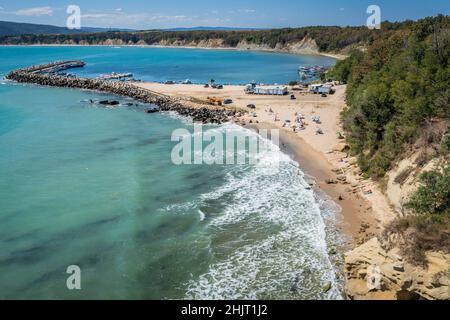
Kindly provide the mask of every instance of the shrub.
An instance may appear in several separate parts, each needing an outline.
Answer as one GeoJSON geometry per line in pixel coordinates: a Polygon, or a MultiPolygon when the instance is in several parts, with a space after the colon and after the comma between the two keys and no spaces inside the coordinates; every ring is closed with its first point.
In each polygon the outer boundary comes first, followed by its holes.
{"type": "Polygon", "coordinates": [[[450,214],[450,165],[448,165],[441,172],[437,170],[423,173],[420,178],[421,185],[413,195],[407,206],[415,211],[415,212],[424,214],[450,214]]]}
{"type": "MultiPolygon", "coordinates": [[[[432,118],[447,120],[450,114],[449,102],[450,96],[450,58],[450,33],[445,31],[450,23],[450,17],[437,16],[412,23],[407,30],[399,30],[374,40],[365,53],[355,52],[346,60],[338,62],[334,68],[330,71],[330,75],[336,79],[347,83],[347,101],[348,107],[342,114],[343,122],[352,151],[364,165],[361,169],[373,178],[381,178],[401,156],[406,146],[414,143],[423,131],[418,129],[432,118]],[[424,23],[433,27],[423,29],[424,23]]],[[[450,151],[450,137],[446,136],[441,145],[442,152],[450,151]]]]}
{"type": "Polygon", "coordinates": [[[443,156],[449,156],[450,154],[450,132],[446,134],[445,134],[442,139],[440,146],[440,151],[443,156]]]}
{"type": "Polygon", "coordinates": [[[383,240],[389,240],[389,235],[394,234],[401,236],[397,241],[401,241],[403,243],[390,243],[391,247],[398,246],[401,248],[401,253],[404,257],[406,261],[414,265],[426,267],[427,263],[426,254],[427,251],[441,251],[445,253],[450,253],[450,215],[432,215],[427,214],[423,215],[414,215],[397,219],[385,228],[382,235],[383,240]]]}

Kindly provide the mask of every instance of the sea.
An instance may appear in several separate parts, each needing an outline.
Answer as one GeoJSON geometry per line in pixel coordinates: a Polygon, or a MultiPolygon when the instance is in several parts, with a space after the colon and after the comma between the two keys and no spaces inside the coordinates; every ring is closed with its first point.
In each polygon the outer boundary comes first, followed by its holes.
{"type": "MultiPolygon", "coordinates": [[[[274,144],[259,154],[257,163],[236,165],[174,164],[171,155],[175,144],[171,136],[175,130],[186,129],[194,135],[192,121],[173,113],[145,114],[147,106],[125,98],[97,92],[19,84],[5,80],[4,76],[13,69],[57,60],[80,59],[87,63],[85,68],[69,72],[80,76],[93,77],[112,72],[132,72],[135,78],[145,81],[190,80],[194,83],[205,83],[212,79],[222,84],[267,83],[283,83],[297,79],[299,66],[332,65],[335,61],[328,57],[261,52],[172,48],[43,46],[23,47],[0,47],[0,299],[342,299],[341,258],[335,252],[342,238],[334,226],[340,209],[324,195],[318,194],[308,186],[301,164],[294,162],[274,144]],[[70,266],[77,266],[80,287],[70,287],[70,266]],[[111,109],[89,101],[113,98],[121,103],[111,109]]],[[[229,132],[245,136],[257,134],[232,124],[208,125],[203,129],[225,135],[229,132]]]]}

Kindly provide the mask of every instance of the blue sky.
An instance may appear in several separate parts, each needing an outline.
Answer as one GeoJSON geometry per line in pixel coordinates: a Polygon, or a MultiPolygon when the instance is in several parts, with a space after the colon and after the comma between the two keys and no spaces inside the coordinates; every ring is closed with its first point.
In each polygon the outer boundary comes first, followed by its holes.
{"type": "Polygon", "coordinates": [[[440,13],[450,15],[450,1],[446,0],[335,0],[223,0],[110,0],[106,1],[98,0],[26,0],[8,1],[0,0],[0,20],[48,24],[64,26],[67,18],[66,9],[69,4],[77,4],[82,10],[82,26],[143,29],[160,28],[205,26],[252,27],[291,27],[315,25],[364,25],[367,18],[366,10],[368,5],[375,4],[381,7],[382,20],[399,21],[407,19],[415,19],[440,13]]]}

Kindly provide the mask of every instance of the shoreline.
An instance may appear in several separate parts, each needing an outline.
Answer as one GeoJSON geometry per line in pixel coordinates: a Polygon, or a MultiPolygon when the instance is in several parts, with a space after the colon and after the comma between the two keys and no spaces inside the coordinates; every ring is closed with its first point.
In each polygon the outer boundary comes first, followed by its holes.
{"type": "Polygon", "coordinates": [[[342,207],[343,222],[340,228],[359,244],[379,233],[384,225],[395,217],[388,201],[373,181],[363,179],[356,165],[356,160],[350,157],[345,149],[336,150],[336,145],[346,144],[334,134],[341,131],[340,122],[340,113],[345,106],[345,85],[335,86],[336,93],[325,98],[301,90],[296,92],[290,88],[296,97],[293,101],[285,96],[249,95],[244,92],[244,86],[230,85],[221,90],[206,88],[200,85],[166,85],[158,83],[131,82],[127,84],[83,78],[70,78],[37,74],[33,71],[68,62],[57,62],[52,64],[35,66],[11,72],[7,77],[13,80],[50,86],[97,90],[130,97],[140,101],[160,105],[160,111],[176,111],[182,115],[193,116],[194,121],[223,123],[229,121],[245,127],[249,125],[257,128],[279,128],[282,144],[279,148],[297,161],[306,174],[311,176],[316,180],[315,187],[323,191],[336,203],[342,207]],[[225,106],[215,106],[208,104],[208,97],[214,94],[221,99],[232,98],[232,104],[225,106]],[[315,133],[314,124],[310,125],[308,118],[320,116],[319,124],[323,132],[319,135],[315,133]],[[296,117],[300,112],[305,126],[303,131],[295,130],[296,117]],[[245,109],[250,102],[257,106],[249,115],[245,109]]]}
{"type": "Polygon", "coordinates": [[[340,113],[345,106],[345,85],[335,86],[336,93],[325,98],[302,91],[295,91],[291,86],[289,91],[296,96],[296,100],[290,100],[289,96],[248,95],[244,93],[244,86],[235,85],[225,86],[223,90],[219,91],[199,85],[166,85],[158,83],[134,83],[137,87],[162,93],[188,101],[192,99],[206,101],[208,97],[213,96],[222,99],[233,99],[231,106],[249,110],[246,106],[251,103],[257,107],[242,117],[233,118],[234,122],[246,128],[261,129],[280,129],[281,149],[297,162],[305,173],[313,177],[316,181],[316,187],[327,194],[335,203],[342,207],[343,222],[339,227],[348,235],[354,239],[354,244],[359,244],[380,233],[384,225],[397,216],[387,198],[374,181],[363,179],[355,159],[351,157],[345,149],[337,150],[337,146],[342,145],[346,146],[345,140],[339,139],[335,133],[342,132],[340,121],[340,113]],[[298,113],[304,114],[305,130],[293,132],[291,125],[295,123],[295,118],[298,113]],[[320,116],[321,120],[320,124],[309,123],[312,116],[320,116]],[[324,133],[320,136],[315,133],[315,126],[320,126],[324,133]]]}
{"type": "MultiPolygon", "coordinates": [[[[341,197],[346,194],[345,185],[333,185],[325,183],[326,180],[334,177],[332,170],[332,166],[324,156],[324,155],[314,149],[303,139],[284,129],[280,129],[280,151],[286,154],[291,158],[298,163],[299,167],[303,172],[307,181],[313,183],[313,191],[319,194],[323,193],[337,205],[341,210],[335,213],[339,219],[337,219],[336,229],[344,234],[348,241],[345,244],[345,249],[352,249],[360,237],[366,235],[367,229],[362,235],[360,227],[362,223],[367,223],[371,225],[371,232],[375,232],[377,229],[372,227],[377,223],[370,214],[367,209],[367,203],[363,198],[352,196],[341,197]]],[[[263,129],[270,130],[279,128],[269,123],[260,123],[245,125],[242,127],[256,131],[263,129]]]]}
{"type": "MultiPolygon", "coordinates": [[[[129,82],[125,84],[85,78],[73,78],[61,76],[35,73],[36,72],[73,63],[73,61],[62,61],[15,70],[8,74],[7,78],[18,82],[57,87],[94,90],[131,98],[135,100],[158,105],[160,111],[174,111],[183,116],[189,116],[197,122],[221,124],[227,122],[235,123],[246,129],[257,131],[261,129],[279,129],[280,151],[286,154],[296,162],[305,175],[305,181],[311,186],[319,203],[331,200],[339,208],[330,212],[334,215],[334,219],[329,221],[327,236],[337,231],[341,240],[333,241],[328,248],[328,258],[333,265],[339,278],[344,275],[339,256],[372,238],[380,234],[385,223],[395,215],[390,210],[388,200],[371,181],[364,183],[361,174],[355,174],[356,162],[351,164],[349,156],[344,150],[335,150],[334,145],[344,142],[333,133],[340,129],[340,113],[345,106],[345,85],[335,86],[336,92],[324,98],[301,90],[296,92],[290,87],[296,98],[291,100],[289,96],[250,95],[244,92],[245,86],[224,86],[223,91],[198,85],[167,85],[156,83],[129,82]],[[208,105],[208,97],[212,94],[217,95],[222,102],[225,97],[233,98],[232,104],[224,106],[208,105]],[[307,123],[310,116],[320,116],[319,124],[323,129],[322,135],[314,134],[315,130],[307,123]],[[293,125],[300,111],[306,128],[302,131],[296,131],[293,125]],[[253,111],[249,114],[238,110],[244,110],[250,101],[255,103],[253,111]],[[369,196],[362,196],[369,185],[372,189],[369,196]]],[[[345,280],[342,289],[345,295],[347,285],[345,280]]]]}
{"type": "Polygon", "coordinates": [[[212,50],[236,51],[240,51],[275,53],[294,55],[315,56],[319,56],[332,58],[338,60],[343,60],[350,56],[344,54],[332,53],[319,52],[319,51],[312,53],[303,53],[291,52],[286,50],[268,49],[246,49],[231,47],[213,47],[191,46],[180,46],[158,45],[141,45],[133,44],[135,45],[123,44],[114,45],[112,44],[94,44],[90,45],[86,44],[16,44],[12,45],[4,44],[0,44],[0,47],[112,47],[110,48],[119,47],[125,47],[148,48],[187,49],[212,50]]]}

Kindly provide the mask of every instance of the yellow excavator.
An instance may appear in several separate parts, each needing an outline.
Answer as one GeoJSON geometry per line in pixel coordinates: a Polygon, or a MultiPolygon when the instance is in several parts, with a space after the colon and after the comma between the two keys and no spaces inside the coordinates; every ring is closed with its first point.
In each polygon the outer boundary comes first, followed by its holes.
{"type": "Polygon", "coordinates": [[[209,104],[214,105],[222,106],[223,104],[223,99],[222,99],[215,97],[207,97],[207,100],[209,104]]]}

